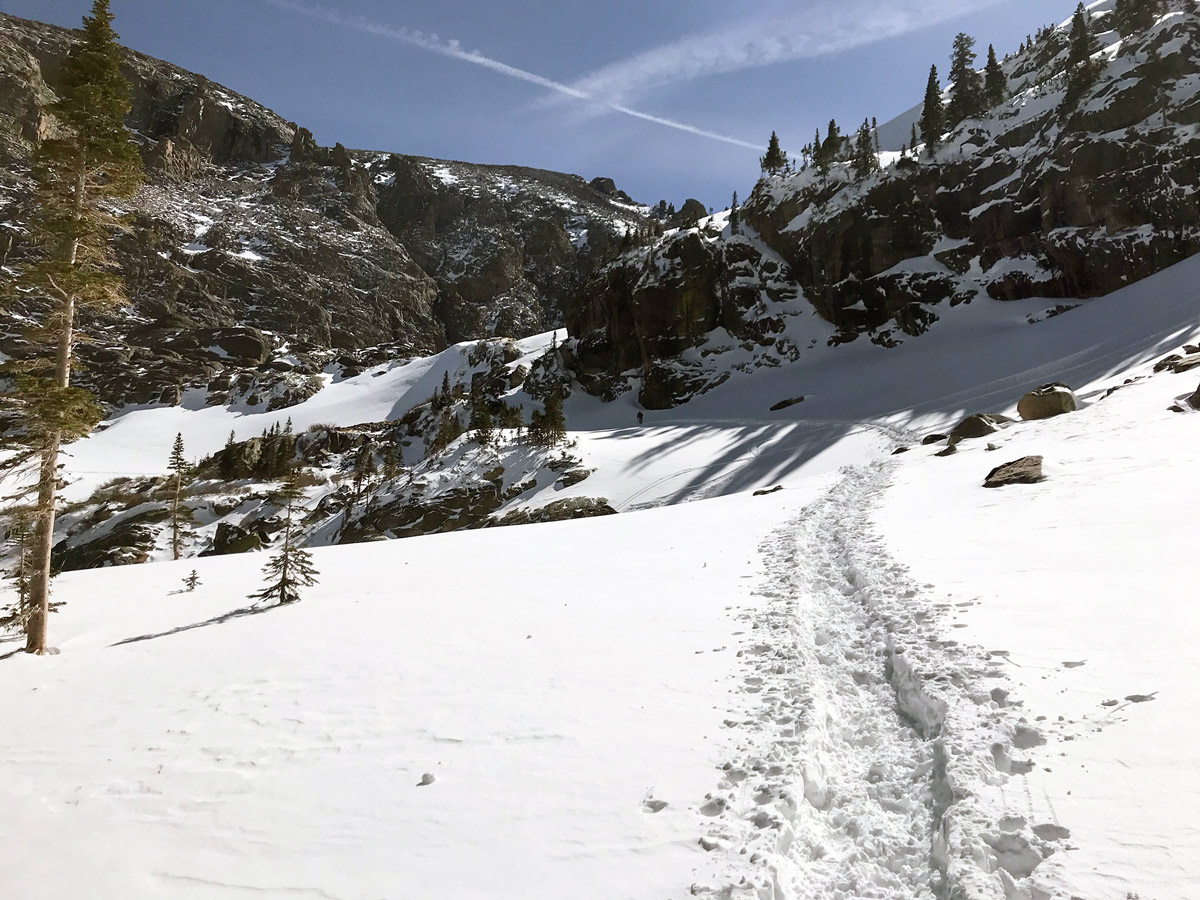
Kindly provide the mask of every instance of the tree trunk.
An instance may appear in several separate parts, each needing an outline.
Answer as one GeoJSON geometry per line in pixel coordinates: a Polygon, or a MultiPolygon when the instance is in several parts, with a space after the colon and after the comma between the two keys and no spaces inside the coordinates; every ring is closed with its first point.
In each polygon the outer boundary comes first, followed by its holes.
{"type": "MultiPolygon", "coordinates": [[[[25,651],[40,655],[46,653],[52,555],[57,492],[57,468],[61,437],[61,432],[53,432],[48,436],[40,464],[33,556],[33,569],[30,587],[30,612],[25,651]]],[[[75,296],[69,295],[61,300],[55,379],[58,388],[67,388],[70,382],[74,335],[75,296]]],[[[85,187],[82,164],[76,177],[74,202],[76,222],[82,217],[85,187]]],[[[76,265],[79,241],[76,237],[70,244],[66,261],[72,266],[76,265]]]]}
{"type": "Polygon", "coordinates": [[[40,654],[46,653],[47,627],[49,608],[49,589],[51,573],[51,554],[53,545],[59,440],[56,434],[43,451],[39,477],[36,525],[34,533],[33,562],[29,593],[26,652],[40,654]]]}
{"type": "Polygon", "coordinates": [[[180,529],[179,508],[181,485],[181,475],[176,472],[176,481],[175,490],[172,507],[171,524],[172,528],[172,541],[173,559],[177,561],[180,557],[180,529]]]}

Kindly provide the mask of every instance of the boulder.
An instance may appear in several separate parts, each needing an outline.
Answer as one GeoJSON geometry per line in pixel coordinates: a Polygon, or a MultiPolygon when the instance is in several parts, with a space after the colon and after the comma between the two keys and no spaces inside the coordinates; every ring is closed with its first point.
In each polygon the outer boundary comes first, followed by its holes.
{"type": "Polygon", "coordinates": [[[986,414],[973,414],[965,418],[951,431],[948,439],[951,447],[963,440],[983,437],[997,432],[1001,423],[1000,417],[986,414]]]}
{"type": "Polygon", "coordinates": [[[201,556],[213,556],[234,554],[261,550],[264,546],[264,536],[257,531],[242,527],[226,522],[218,522],[212,548],[202,553],[201,556]]]}
{"type": "Polygon", "coordinates": [[[1077,398],[1070,386],[1057,382],[1043,385],[1023,396],[1018,404],[1018,413],[1022,420],[1039,420],[1074,411],[1078,408],[1077,398]]]}
{"type": "Polygon", "coordinates": [[[1045,480],[1042,470],[1043,457],[1039,455],[1026,457],[998,466],[987,475],[983,487],[993,488],[1016,484],[1033,484],[1045,480]]]}
{"type": "Polygon", "coordinates": [[[939,433],[934,433],[925,436],[920,443],[923,445],[929,445],[943,441],[947,439],[947,435],[939,433]]]}
{"type": "Polygon", "coordinates": [[[1186,398],[1186,401],[1193,409],[1200,410],[1200,387],[1192,394],[1186,398]]]}

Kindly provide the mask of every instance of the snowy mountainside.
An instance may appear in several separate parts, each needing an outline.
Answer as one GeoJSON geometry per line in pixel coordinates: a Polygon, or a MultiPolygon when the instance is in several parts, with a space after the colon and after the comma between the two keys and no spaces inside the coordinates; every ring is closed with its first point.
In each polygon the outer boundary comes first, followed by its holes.
{"type": "MultiPolygon", "coordinates": [[[[869,343],[818,347],[792,365],[739,372],[687,405],[637,419],[628,395],[607,404],[576,390],[565,410],[574,449],[598,483],[622,515],[313,550],[322,581],[292,607],[261,607],[239,599],[255,587],[261,553],[66,573],[55,580],[54,657],[3,657],[9,722],[0,743],[0,860],[11,877],[25,878],[49,838],[73,862],[42,877],[48,897],[177,895],[480,896],[875,898],[1186,900],[1195,895],[1200,838],[1179,799],[1195,792],[1196,738],[1187,709],[1200,681],[1190,648],[1200,628],[1181,592],[1191,582],[1189,508],[1179,489],[1195,467],[1197,416],[1190,411],[1200,360],[1200,256],[1060,316],[1028,321],[1048,300],[972,305],[925,336],[884,353],[869,343]],[[1011,413],[1025,390],[1053,380],[1074,387],[1079,409],[1047,420],[1002,422],[981,438],[939,441],[966,413],[1011,413]],[[998,464],[1036,453],[1046,480],[988,491],[981,481],[998,464]],[[202,583],[191,593],[177,585],[193,567],[202,583]]],[[[245,438],[290,412],[178,406],[134,409],[74,448],[68,471],[163,459],[175,430],[200,452],[219,451],[230,426],[245,438]]],[[[472,353],[468,348],[336,381],[291,411],[295,426],[400,420],[472,353]]],[[[528,363],[546,355],[549,335],[518,344],[528,363]]]]}
{"type": "Polygon", "coordinates": [[[739,211],[740,229],[670,231],[653,246],[630,251],[597,274],[571,304],[567,322],[580,353],[578,371],[591,390],[607,396],[634,387],[651,408],[683,403],[721,380],[726,330],[747,344],[761,366],[784,363],[806,344],[783,340],[778,322],[814,311],[833,328],[825,340],[844,343],[865,337],[886,348],[923,334],[967,304],[1033,298],[1081,299],[1103,295],[1185,259],[1200,249],[1200,223],[1197,112],[1200,105],[1200,16],[1185,1],[1168,4],[1169,12],[1147,29],[1121,39],[1110,26],[1112,3],[1104,0],[1088,8],[1096,43],[1097,80],[1077,100],[1066,100],[1069,23],[1043,31],[1031,45],[1003,61],[1010,97],[978,118],[968,119],[947,135],[934,152],[881,153],[882,171],[862,175],[848,162],[762,177],[739,211]],[[722,273],[731,259],[744,258],[746,240],[770,251],[748,265],[768,278],[786,283],[795,302],[783,306],[764,329],[737,331],[753,304],[779,299],[780,288],[740,294],[722,273]],[[687,266],[662,266],[663,257],[686,258],[687,266]]]}
{"type": "Polygon", "coordinates": [[[634,509],[775,486],[798,473],[833,472],[849,458],[873,456],[914,433],[946,431],[970,413],[1013,414],[1022,393],[1045,382],[1089,383],[1181,351],[1194,311],[1198,258],[1064,315],[1047,316],[1047,299],[971,306],[921,339],[885,352],[866,342],[831,347],[804,334],[818,324],[813,317],[786,319],[784,334],[807,350],[787,366],[756,366],[752,353],[727,371],[723,383],[677,410],[647,411],[640,427],[632,395],[605,402],[576,388],[564,404],[571,447],[538,451],[512,427],[496,427],[494,444],[480,447],[467,429],[475,405],[520,410],[523,423],[543,404],[548,383],[569,381],[569,355],[556,333],[516,342],[463,343],[432,357],[386,363],[349,378],[326,374],[323,390],[286,411],[207,406],[199,394],[175,407],[130,408],[69,450],[67,499],[73,504],[61,521],[58,557],[70,568],[166,558],[168,546],[166,461],[174,434],[181,433],[190,458],[213,457],[201,467],[189,501],[199,519],[186,553],[234,552],[273,544],[281,523],[270,497],[279,465],[295,460],[313,472],[304,527],[313,545],[479,527],[503,520],[519,522],[532,513],[561,518],[634,509]],[[356,484],[355,463],[366,451],[375,473],[356,484]],[[440,411],[430,402],[445,381],[455,397],[440,411]],[[436,443],[446,422],[456,422],[444,447],[436,443]],[[262,436],[289,423],[294,435],[262,436]],[[1135,324],[1127,316],[1133,305],[1141,311],[1135,324]],[[387,476],[388,459],[403,467],[387,476]],[[223,453],[236,463],[223,471],[223,453]],[[224,451],[232,431],[237,445],[224,451]]]}
{"type": "MultiPolygon", "coordinates": [[[[260,403],[280,409],[309,397],[329,364],[351,372],[392,359],[427,355],[455,342],[496,335],[522,338],[558,325],[564,299],[632,225],[644,223],[648,214],[603,177],[590,183],[577,176],[514,167],[482,166],[317,146],[310,133],[244,96],[159,60],[129,50],[126,72],[133,86],[133,107],[127,122],[146,162],[147,184],[129,205],[130,229],[115,240],[116,261],[127,286],[131,304],[117,315],[85,323],[92,340],[80,347],[79,381],[114,409],[126,403],[178,402],[182,392],[204,387],[212,404],[260,403]]],[[[0,14],[0,278],[7,284],[29,251],[26,226],[31,210],[30,153],[54,125],[48,109],[59,67],[79,33],[0,14]]],[[[27,350],[21,331],[30,308],[18,306],[0,319],[0,351],[18,357],[27,350]]]]}

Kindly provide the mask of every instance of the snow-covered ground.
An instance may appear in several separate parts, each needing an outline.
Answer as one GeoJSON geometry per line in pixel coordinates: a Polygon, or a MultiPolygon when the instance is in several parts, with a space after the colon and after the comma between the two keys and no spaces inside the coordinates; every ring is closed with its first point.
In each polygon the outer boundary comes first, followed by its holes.
{"type": "MultiPolygon", "coordinates": [[[[34,659],[0,643],[0,885],[41,897],[602,898],[1062,898],[1166,900],[1200,897],[1199,738],[1187,707],[1200,689],[1189,528],[1200,416],[1166,411],[1197,384],[1195,375],[1149,374],[1154,361],[1200,335],[1200,258],[1051,319],[1040,315],[1061,301],[974,302],[893,351],[862,343],[809,352],[797,364],[743,374],[672,412],[649,412],[639,428],[632,405],[572,396],[566,411],[577,453],[596,474],[553,495],[607,495],[621,516],[315,550],[322,581],[296,607],[248,610],[262,557],[256,554],[74,573],[59,577],[50,636],[60,655],[34,659]],[[1052,379],[1071,383],[1083,403],[1078,413],[1012,426],[939,459],[918,437],[972,412],[1011,412],[1023,392],[1052,379]],[[1045,456],[1046,482],[985,490],[981,480],[993,466],[1031,453],[1045,456]],[[175,592],[193,566],[204,583],[192,594],[175,592]],[[804,395],[804,402],[770,413],[777,400],[804,395]]],[[[160,470],[176,430],[199,453],[291,414],[295,423],[379,421],[425,400],[459,351],[331,384],[306,404],[275,415],[182,408],[131,411],[72,452],[74,471],[160,470]]]]}

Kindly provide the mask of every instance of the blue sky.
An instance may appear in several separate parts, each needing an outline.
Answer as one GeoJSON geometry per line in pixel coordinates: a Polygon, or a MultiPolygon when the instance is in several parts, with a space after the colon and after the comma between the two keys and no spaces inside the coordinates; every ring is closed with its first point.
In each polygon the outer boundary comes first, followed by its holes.
{"type": "MultiPolygon", "coordinates": [[[[752,4],[726,0],[510,0],[504,3],[459,0],[111,0],[122,40],[131,47],[176,63],[250,96],[313,131],[318,142],[480,162],[518,164],[612,178],[638,200],[682,202],[688,195],[723,206],[734,189],[744,196],[757,178],[757,157],[773,129],[787,148],[797,149],[833,116],[847,129],[871,115],[883,122],[919,101],[931,62],[944,72],[953,35],[964,30],[1003,53],[1015,49],[1027,33],[1070,16],[1076,0],[760,0],[752,4]]],[[[0,0],[0,11],[74,27],[90,6],[90,0],[0,0]]]]}

